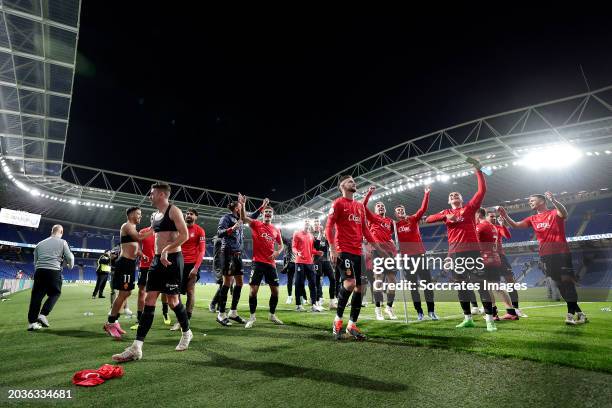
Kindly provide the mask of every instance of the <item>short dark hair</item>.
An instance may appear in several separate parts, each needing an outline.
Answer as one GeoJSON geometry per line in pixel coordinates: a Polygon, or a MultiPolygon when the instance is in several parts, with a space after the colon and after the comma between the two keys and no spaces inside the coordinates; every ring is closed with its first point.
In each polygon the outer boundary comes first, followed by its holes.
{"type": "Polygon", "coordinates": [[[171,192],[171,187],[169,184],[162,182],[158,182],[151,185],[151,189],[157,189],[166,192],[169,196],[171,192]]]}
{"type": "Polygon", "coordinates": [[[479,216],[479,217],[483,218],[486,217],[486,212],[485,208],[482,208],[482,207],[478,209],[477,212],[479,216]]]}
{"type": "Polygon", "coordinates": [[[235,201],[231,201],[227,206],[228,209],[233,212],[237,206],[238,204],[239,203],[235,201]]]}
{"type": "Polygon", "coordinates": [[[541,194],[531,194],[530,197],[534,197],[539,198],[545,201],[546,201],[546,199],[545,195],[541,194]]]}
{"type": "Polygon", "coordinates": [[[351,176],[353,175],[341,175],[338,182],[338,188],[340,189],[341,184],[346,180],[353,177],[351,176]]]}
{"type": "Polygon", "coordinates": [[[141,208],[136,206],[137,207],[130,207],[127,209],[126,210],[126,216],[128,216],[133,212],[137,210],[141,210],[141,208]]]}
{"type": "Polygon", "coordinates": [[[194,214],[197,218],[199,216],[198,211],[194,208],[189,208],[185,211],[188,212],[190,212],[194,214]]]}

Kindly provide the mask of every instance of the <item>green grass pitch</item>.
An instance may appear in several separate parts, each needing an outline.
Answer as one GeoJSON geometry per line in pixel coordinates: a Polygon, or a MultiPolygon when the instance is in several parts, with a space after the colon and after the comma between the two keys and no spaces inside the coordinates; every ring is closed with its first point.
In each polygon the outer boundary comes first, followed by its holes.
{"type": "MultiPolygon", "coordinates": [[[[612,321],[611,302],[581,303],[591,322],[583,326],[569,327],[563,323],[565,308],[560,302],[522,302],[521,308],[530,316],[515,322],[499,322],[497,333],[486,333],[483,317],[475,317],[478,328],[458,330],[453,327],[461,320],[458,302],[440,302],[435,305],[441,321],[411,322],[415,317],[413,307],[408,303],[410,324],[399,321],[375,322],[371,305],[361,310],[360,327],[369,337],[367,342],[336,341],[331,338],[332,313],[297,313],[286,303],[284,286],[277,314],[287,325],[276,326],[267,321],[268,288],[261,287],[256,325],[249,330],[237,325],[227,328],[219,326],[206,308],[214,290],[212,286],[198,286],[196,307],[192,321],[194,338],[188,351],[173,351],[181,335],[162,324],[160,305],[144,347],[143,360],[124,364],[125,376],[92,388],[73,387],[70,380],[74,372],[112,362],[110,356],[121,351],[135,338],[135,333],[127,328],[136,321],[121,316],[121,326],[129,332],[122,341],[113,341],[102,329],[109,307],[108,299],[90,299],[91,285],[64,285],[63,293],[49,319],[51,327],[37,332],[26,332],[29,291],[20,292],[0,304],[0,354],[2,365],[0,372],[0,405],[30,406],[53,405],[99,407],[121,406],[142,407],[176,405],[186,407],[212,406],[321,407],[333,406],[424,407],[584,407],[612,406],[612,321]],[[8,389],[68,389],[73,389],[73,401],[16,401],[7,399],[8,389]]],[[[242,316],[248,317],[248,288],[244,286],[239,311],[242,316]]],[[[403,307],[400,294],[395,312],[403,319],[403,307]]],[[[135,294],[130,299],[130,308],[136,312],[135,294]]]]}

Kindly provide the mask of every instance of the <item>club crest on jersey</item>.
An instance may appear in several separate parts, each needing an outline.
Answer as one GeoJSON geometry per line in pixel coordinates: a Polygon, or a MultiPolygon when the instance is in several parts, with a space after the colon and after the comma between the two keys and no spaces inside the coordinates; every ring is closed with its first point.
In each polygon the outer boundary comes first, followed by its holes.
{"type": "Polygon", "coordinates": [[[351,214],[350,214],[348,218],[349,221],[352,221],[357,223],[361,223],[361,217],[357,215],[351,214]]]}

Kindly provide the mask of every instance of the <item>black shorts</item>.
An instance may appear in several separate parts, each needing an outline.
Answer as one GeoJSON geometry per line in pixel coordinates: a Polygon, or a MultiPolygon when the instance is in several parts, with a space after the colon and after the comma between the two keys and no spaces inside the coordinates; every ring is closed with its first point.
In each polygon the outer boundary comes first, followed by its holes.
{"type": "Polygon", "coordinates": [[[263,278],[265,278],[265,282],[270,286],[279,286],[279,280],[276,268],[275,266],[266,263],[260,262],[254,262],[252,267],[249,284],[251,285],[258,286],[261,284],[263,278]]]}
{"type": "Polygon", "coordinates": [[[512,267],[506,255],[504,254],[500,254],[501,259],[502,263],[502,267],[501,276],[510,276],[514,277],[512,267]]]}
{"type": "Polygon", "coordinates": [[[295,263],[293,262],[288,262],[283,268],[281,271],[282,274],[292,274],[292,276],[295,272],[295,263]]]}
{"type": "Polygon", "coordinates": [[[549,255],[541,256],[541,259],[545,266],[545,275],[551,277],[555,281],[560,281],[562,276],[569,276],[575,279],[575,272],[573,266],[571,253],[562,253],[558,254],[553,254],[549,255]]]}
{"type": "Polygon", "coordinates": [[[148,276],[146,286],[146,292],[153,291],[171,295],[179,294],[180,290],[184,264],[182,252],[177,252],[175,253],[168,254],[168,259],[172,264],[168,266],[164,266],[160,261],[160,255],[155,255],[148,272],[148,276]]]}
{"type": "Polygon", "coordinates": [[[489,266],[485,267],[485,279],[489,282],[500,282],[501,276],[505,276],[504,273],[505,273],[505,269],[502,262],[502,265],[498,266],[489,266]]]}
{"type": "MultiPolygon", "coordinates": [[[[187,287],[189,280],[189,276],[192,269],[194,268],[195,264],[191,263],[189,264],[185,263],[183,269],[183,274],[181,284],[181,288],[180,293],[184,295],[187,293],[187,287]]],[[[200,277],[200,273],[199,269],[198,269],[195,282],[199,281],[200,277]]]]}
{"type": "Polygon", "coordinates": [[[482,258],[480,251],[474,250],[476,251],[468,251],[456,253],[449,253],[449,258],[453,259],[453,264],[452,277],[455,282],[481,282],[487,278],[487,268],[478,268],[483,265],[475,261],[479,258],[482,258]],[[466,259],[470,259],[470,261],[466,264],[466,259]],[[461,257],[461,261],[457,260],[461,257]]]}
{"type": "Polygon", "coordinates": [[[222,269],[223,276],[243,276],[243,265],[241,255],[241,253],[232,251],[228,248],[222,248],[220,252],[220,261],[222,269]]]}
{"type": "Polygon", "coordinates": [[[133,260],[121,257],[116,260],[112,281],[112,289],[129,291],[134,289],[135,285],[136,269],[136,259],[133,260]]]}
{"type": "Polygon", "coordinates": [[[334,272],[330,261],[326,259],[324,260],[320,260],[316,263],[315,264],[315,271],[317,274],[317,276],[322,276],[320,277],[327,276],[328,278],[334,276],[334,272]]]}
{"type": "Polygon", "coordinates": [[[141,267],[139,271],[139,276],[137,284],[137,286],[141,287],[145,287],[146,285],[149,267],[141,267]]]}
{"type": "Polygon", "coordinates": [[[348,253],[340,252],[337,257],[336,267],[339,273],[340,281],[343,282],[347,279],[355,279],[357,285],[362,285],[362,256],[348,253]]]}

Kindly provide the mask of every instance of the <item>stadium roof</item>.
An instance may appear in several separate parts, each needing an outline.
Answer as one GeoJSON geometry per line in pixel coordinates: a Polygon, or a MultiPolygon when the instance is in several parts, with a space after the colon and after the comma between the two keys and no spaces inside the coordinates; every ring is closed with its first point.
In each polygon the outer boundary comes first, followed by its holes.
{"type": "MultiPolygon", "coordinates": [[[[287,201],[273,203],[283,222],[302,217],[324,216],[332,200],[339,196],[336,183],[342,174],[354,175],[362,193],[370,184],[378,187],[374,200],[384,200],[388,205],[405,204],[408,211],[419,205],[422,184],[434,183],[434,192],[441,188],[445,194],[432,194],[431,210],[446,207],[446,192],[456,189],[468,197],[475,191],[475,181],[465,160],[469,156],[477,157],[492,170],[485,204],[499,204],[521,198],[535,191],[591,191],[609,187],[612,176],[612,118],[612,86],[577,95],[478,119],[418,137],[407,135],[406,142],[381,151],[332,176],[303,194],[287,201]],[[550,151],[552,145],[569,145],[586,154],[580,166],[557,170],[554,174],[534,173],[519,163],[537,160],[537,152],[550,151]]],[[[74,75],[79,25],[80,0],[58,0],[38,2],[4,1],[0,3],[0,149],[5,186],[0,193],[3,206],[39,213],[47,217],[103,227],[116,227],[124,220],[124,207],[149,204],[146,197],[150,184],[156,180],[63,162],[74,75]]],[[[227,203],[235,198],[234,194],[170,182],[173,188],[173,201],[180,205],[196,207],[211,226],[225,212],[227,203]]],[[[364,156],[376,149],[372,144],[364,145],[364,156]]],[[[250,211],[258,203],[250,202],[250,211]]]]}

